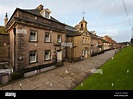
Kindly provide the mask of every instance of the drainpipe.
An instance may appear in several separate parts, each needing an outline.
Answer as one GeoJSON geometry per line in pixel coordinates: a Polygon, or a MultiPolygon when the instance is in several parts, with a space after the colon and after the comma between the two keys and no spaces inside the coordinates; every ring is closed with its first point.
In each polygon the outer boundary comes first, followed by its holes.
{"type": "Polygon", "coordinates": [[[16,63],[15,65],[16,61],[15,63],[16,59],[15,57],[16,55],[16,28],[13,28],[14,38],[14,65],[13,70],[16,70],[16,63]]]}

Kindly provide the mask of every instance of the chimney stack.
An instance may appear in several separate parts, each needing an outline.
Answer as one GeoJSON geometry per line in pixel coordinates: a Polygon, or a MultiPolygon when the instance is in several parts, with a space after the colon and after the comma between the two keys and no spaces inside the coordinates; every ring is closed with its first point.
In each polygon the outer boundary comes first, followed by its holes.
{"type": "Polygon", "coordinates": [[[37,7],[35,8],[38,9],[40,11],[44,10],[43,9],[43,5],[41,4],[37,7]]]}

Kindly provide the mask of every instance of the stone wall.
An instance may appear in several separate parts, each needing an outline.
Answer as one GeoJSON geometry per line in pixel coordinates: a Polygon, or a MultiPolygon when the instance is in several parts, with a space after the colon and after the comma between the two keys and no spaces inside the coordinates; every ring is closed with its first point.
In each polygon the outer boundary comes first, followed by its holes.
{"type": "Polygon", "coordinates": [[[9,35],[7,34],[0,34],[0,62],[7,62],[8,61],[8,57],[9,43],[9,35]]]}

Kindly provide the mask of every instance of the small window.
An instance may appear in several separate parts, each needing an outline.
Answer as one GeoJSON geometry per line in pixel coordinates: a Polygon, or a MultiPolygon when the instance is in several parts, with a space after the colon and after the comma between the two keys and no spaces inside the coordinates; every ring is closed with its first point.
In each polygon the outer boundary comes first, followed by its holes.
{"type": "Polygon", "coordinates": [[[88,39],[86,37],[85,42],[87,45],[88,43],[88,39]]]}
{"type": "Polygon", "coordinates": [[[37,31],[32,31],[34,30],[30,31],[30,41],[37,41],[37,31]]]}
{"type": "Polygon", "coordinates": [[[83,36],[82,43],[85,44],[85,38],[83,36]]]}
{"type": "Polygon", "coordinates": [[[45,42],[50,42],[50,33],[45,33],[45,42]]]}
{"type": "Polygon", "coordinates": [[[38,62],[37,61],[37,51],[30,51],[29,55],[29,59],[30,63],[38,62]]]}
{"type": "Polygon", "coordinates": [[[62,41],[62,36],[60,35],[58,35],[57,39],[57,43],[61,43],[62,41]]]}
{"type": "Polygon", "coordinates": [[[45,12],[45,17],[48,18],[49,18],[49,14],[46,10],[45,12]]]}
{"type": "Polygon", "coordinates": [[[81,24],[81,28],[83,28],[83,24],[81,24]]]}
{"type": "Polygon", "coordinates": [[[45,50],[45,54],[44,57],[45,59],[43,60],[50,60],[51,58],[50,50],[45,50]]]}

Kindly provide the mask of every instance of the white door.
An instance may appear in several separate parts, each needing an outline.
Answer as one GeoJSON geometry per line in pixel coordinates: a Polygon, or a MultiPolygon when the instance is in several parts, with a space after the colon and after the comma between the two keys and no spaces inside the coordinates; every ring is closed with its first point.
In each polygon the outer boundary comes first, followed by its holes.
{"type": "Polygon", "coordinates": [[[62,61],[62,51],[57,51],[57,62],[58,62],[62,61]]]}

